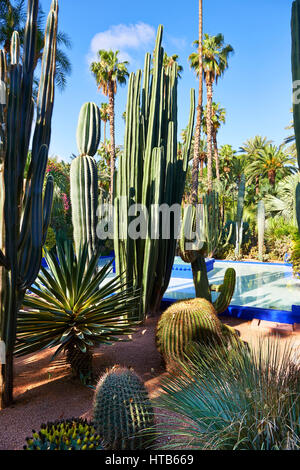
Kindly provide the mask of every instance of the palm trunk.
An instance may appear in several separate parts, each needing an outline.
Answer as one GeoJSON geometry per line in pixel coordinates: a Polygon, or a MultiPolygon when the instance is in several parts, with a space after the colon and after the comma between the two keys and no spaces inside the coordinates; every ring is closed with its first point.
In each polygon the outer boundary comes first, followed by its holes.
{"type": "Polygon", "coordinates": [[[212,161],[213,161],[212,154],[212,107],[213,91],[212,82],[209,76],[206,77],[207,97],[207,116],[206,120],[207,130],[207,169],[208,187],[208,191],[211,192],[213,188],[213,184],[212,161]]]}
{"type": "Polygon", "coordinates": [[[198,99],[197,114],[195,134],[194,145],[194,152],[192,174],[192,201],[197,204],[198,196],[198,184],[199,172],[200,150],[201,126],[202,115],[203,107],[203,45],[202,41],[203,35],[203,7],[202,0],[199,0],[199,50],[198,48],[199,56],[199,82],[198,99]]]}
{"type": "Polygon", "coordinates": [[[203,177],[203,172],[204,164],[204,160],[205,159],[201,158],[200,163],[200,175],[202,179],[203,177]]]}
{"type": "Polygon", "coordinates": [[[217,140],[217,132],[215,131],[213,131],[213,138],[214,150],[214,154],[216,169],[216,177],[219,182],[220,180],[220,175],[219,162],[219,158],[217,140]]]}
{"type": "Polygon", "coordinates": [[[269,182],[274,188],[275,186],[276,173],[275,170],[271,170],[268,172],[268,176],[269,182]]]}
{"type": "Polygon", "coordinates": [[[114,111],[114,82],[110,80],[108,92],[109,102],[109,111],[110,133],[110,143],[111,147],[110,164],[111,175],[110,176],[110,194],[111,202],[113,199],[113,187],[115,167],[115,134],[114,111]]]}
{"type": "Polygon", "coordinates": [[[256,195],[260,194],[259,193],[259,176],[256,176],[256,195]]]}

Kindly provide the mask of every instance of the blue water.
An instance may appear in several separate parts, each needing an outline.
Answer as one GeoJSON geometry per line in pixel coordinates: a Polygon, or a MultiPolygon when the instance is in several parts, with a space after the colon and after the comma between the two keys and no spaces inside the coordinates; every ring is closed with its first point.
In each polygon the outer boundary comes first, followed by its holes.
{"type": "MultiPolygon", "coordinates": [[[[208,275],[210,283],[215,284],[222,284],[225,272],[227,268],[232,267],[236,270],[237,278],[235,293],[232,300],[231,305],[246,306],[261,308],[276,309],[290,311],[292,310],[292,305],[300,305],[300,280],[294,279],[292,273],[292,267],[285,265],[277,265],[262,263],[237,263],[223,262],[215,261],[214,268],[208,275]]],[[[164,298],[178,300],[195,296],[195,292],[192,277],[192,271],[182,277],[178,277],[178,273],[173,275],[168,289],[164,298]]],[[[175,264],[182,263],[180,258],[175,260],[175,264]]]]}

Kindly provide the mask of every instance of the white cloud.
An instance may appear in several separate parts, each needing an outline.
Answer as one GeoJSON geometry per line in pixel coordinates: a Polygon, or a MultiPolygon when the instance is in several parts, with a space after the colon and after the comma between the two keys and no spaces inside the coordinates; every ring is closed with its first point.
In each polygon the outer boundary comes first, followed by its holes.
{"type": "Polygon", "coordinates": [[[142,22],[138,22],[140,23],[127,25],[123,24],[115,25],[111,26],[108,30],[98,33],[92,38],[90,49],[90,53],[88,57],[89,61],[95,60],[97,53],[100,49],[106,49],[119,50],[120,54],[119,56],[121,60],[132,60],[129,51],[143,49],[150,44],[154,42],[155,38],[155,29],[151,26],[142,22]]]}

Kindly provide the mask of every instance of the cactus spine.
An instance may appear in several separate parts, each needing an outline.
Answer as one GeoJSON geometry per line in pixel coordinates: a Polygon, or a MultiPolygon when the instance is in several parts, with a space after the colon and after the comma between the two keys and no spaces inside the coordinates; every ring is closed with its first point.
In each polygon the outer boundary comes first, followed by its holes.
{"type": "Polygon", "coordinates": [[[80,155],[72,161],[70,173],[71,193],[72,213],[73,233],[74,237],[76,254],[78,255],[80,251],[80,247],[87,243],[90,259],[97,248],[97,237],[96,233],[97,223],[98,189],[98,174],[96,162],[94,158],[98,148],[100,140],[100,111],[96,104],[92,103],[87,103],[82,106],[79,117],[77,132],[77,143],[80,155]]]}
{"type": "Polygon", "coordinates": [[[259,260],[263,262],[263,252],[264,244],[265,224],[265,206],[263,201],[261,199],[258,204],[257,213],[257,217],[258,237],[258,250],[259,260]]]}
{"type": "Polygon", "coordinates": [[[124,280],[141,289],[142,297],[139,315],[142,320],[145,314],[158,311],[162,297],[169,283],[177,242],[177,236],[171,226],[169,239],[163,239],[161,234],[162,226],[158,217],[158,207],[164,203],[170,207],[174,204],[181,204],[183,193],[193,130],[195,97],[193,89],[191,93],[191,107],[187,139],[182,160],[177,153],[177,96],[178,68],[176,62],[166,71],[163,66],[162,29],[160,25],[157,36],[152,74],[151,73],[151,55],[146,53],[143,84],[141,71],[130,75],[127,101],[124,151],[120,159],[115,189],[114,205],[115,209],[115,232],[114,243],[116,259],[116,269],[118,274],[124,273],[124,280]],[[147,228],[148,232],[147,238],[134,240],[128,236],[128,227],[132,219],[127,215],[129,207],[133,204],[141,204],[147,208],[149,217],[147,228]],[[151,235],[151,227],[158,227],[159,235],[155,240],[151,235]]]}
{"type": "Polygon", "coordinates": [[[115,367],[101,377],[96,389],[94,401],[94,423],[97,430],[110,450],[138,450],[146,447],[147,438],[141,432],[154,425],[154,413],[146,390],[141,380],[134,372],[122,367],[115,367]]]}
{"type": "Polygon", "coordinates": [[[24,55],[20,62],[20,41],[17,32],[12,36],[9,66],[7,66],[5,52],[0,50],[0,85],[1,91],[0,116],[1,140],[0,149],[1,181],[0,197],[1,213],[1,241],[0,262],[1,266],[0,305],[0,341],[5,344],[6,356],[6,364],[0,365],[0,408],[12,403],[13,395],[13,353],[16,335],[16,324],[18,312],[26,291],[35,280],[40,268],[42,256],[42,247],[45,242],[52,204],[53,188],[53,178],[48,178],[44,194],[43,189],[51,131],[51,122],[54,100],[54,88],[58,7],[57,0],[53,0],[47,22],[38,96],[36,106],[36,119],[32,142],[31,161],[24,189],[24,171],[29,148],[33,120],[34,104],[32,96],[37,28],[38,0],[29,0],[27,19],[24,36],[24,55]]]}
{"type": "Polygon", "coordinates": [[[173,361],[185,359],[186,347],[192,342],[200,342],[207,344],[218,341],[222,334],[221,323],[212,304],[204,298],[195,298],[176,302],[167,309],[162,315],[159,321],[156,332],[156,343],[158,350],[162,355],[167,364],[173,361]]]}

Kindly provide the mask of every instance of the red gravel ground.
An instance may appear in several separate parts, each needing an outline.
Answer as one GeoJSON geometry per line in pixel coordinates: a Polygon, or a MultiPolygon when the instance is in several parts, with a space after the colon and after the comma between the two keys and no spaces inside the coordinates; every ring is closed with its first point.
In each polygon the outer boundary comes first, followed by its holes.
{"type": "MultiPolygon", "coordinates": [[[[27,436],[31,435],[32,429],[38,430],[43,422],[81,416],[90,417],[93,397],[93,390],[75,382],[69,376],[69,369],[62,359],[51,363],[51,350],[42,352],[15,360],[15,404],[10,408],[0,411],[0,450],[11,450],[22,449],[27,436]]],[[[154,336],[157,318],[150,318],[133,336],[131,342],[121,343],[102,347],[94,352],[94,368],[99,376],[110,367],[116,364],[132,367],[143,380],[152,398],[159,394],[159,386],[160,380],[165,371],[162,366],[160,356],[156,350],[154,336]]],[[[246,341],[258,334],[271,335],[272,331],[265,328],[253,327],[250,322],[230,319],[223,320],[241,332],[241,338],[246,341]]],[[[290,334],[295,340],[300,342],[300,332],[290,334]]],[[[286,340],[287,336],[283,331],[282,340],[286,340]]]]}

